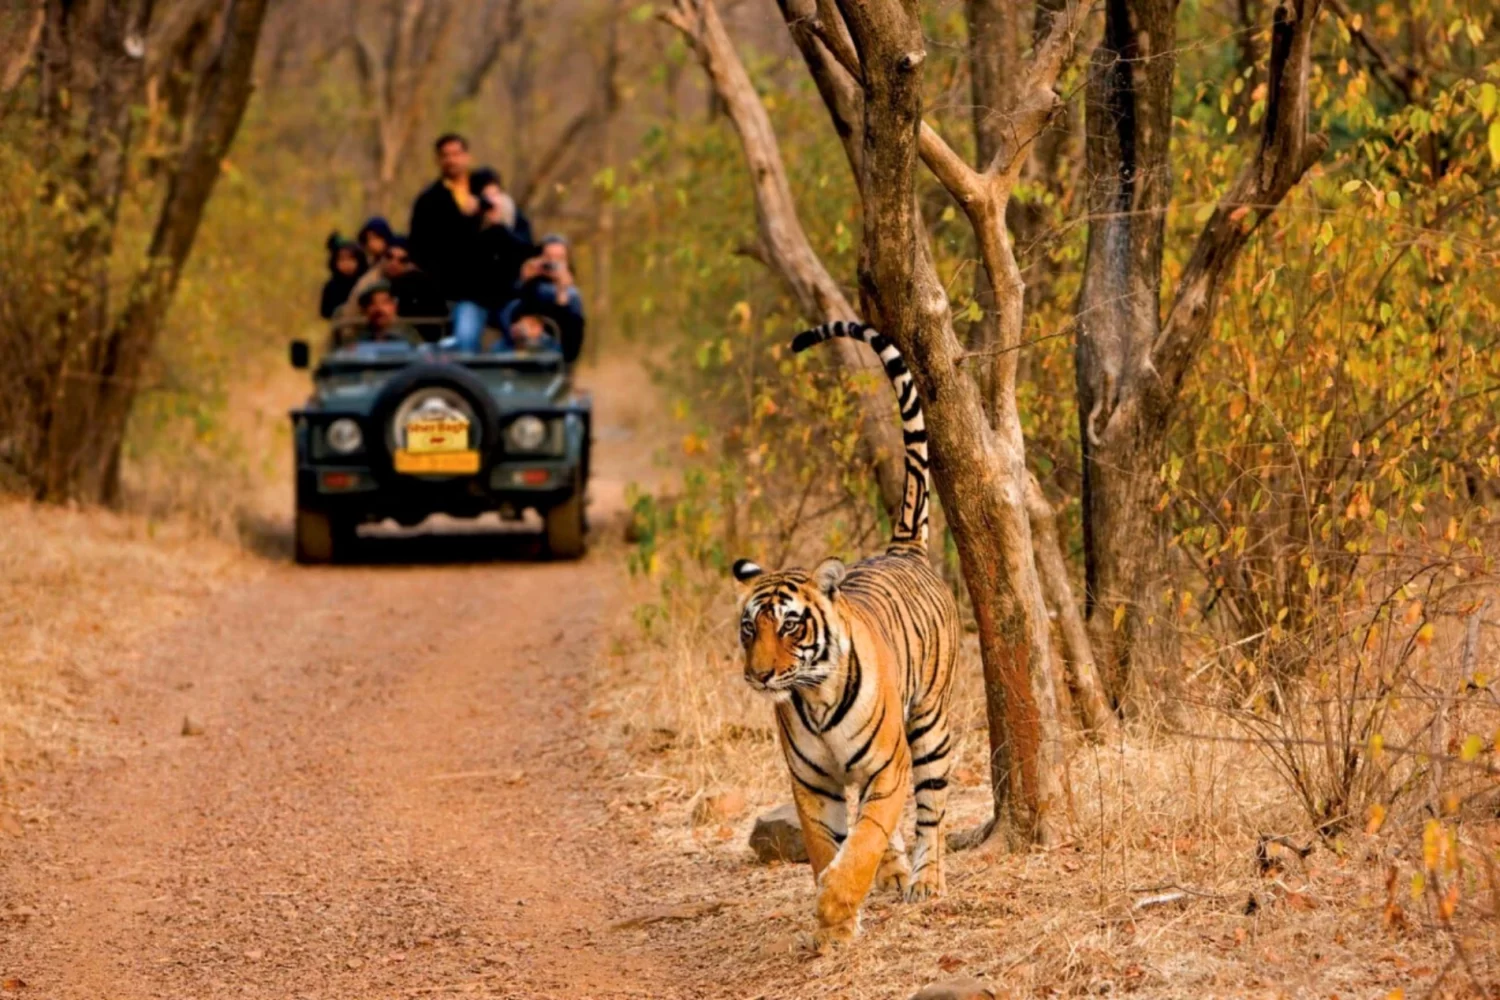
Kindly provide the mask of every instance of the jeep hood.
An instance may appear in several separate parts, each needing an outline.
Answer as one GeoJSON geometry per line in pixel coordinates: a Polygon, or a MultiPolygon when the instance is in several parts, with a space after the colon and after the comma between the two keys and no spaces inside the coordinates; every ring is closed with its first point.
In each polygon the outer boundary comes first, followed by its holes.
{"type": "MultiPolygon", "coordinates": [[[[557,405],[569,392],[569,379],[563,371],[529,371],[500,367],[479,368],[466,366],[467,370],[481,380],[497,403],[501,413],[523,410],[532,410],[557,405]]],[[[319,372],[308,408],[363,415],[368,415],[385,384],[401,369],[368,369],[360,371],[319,372]]]]}

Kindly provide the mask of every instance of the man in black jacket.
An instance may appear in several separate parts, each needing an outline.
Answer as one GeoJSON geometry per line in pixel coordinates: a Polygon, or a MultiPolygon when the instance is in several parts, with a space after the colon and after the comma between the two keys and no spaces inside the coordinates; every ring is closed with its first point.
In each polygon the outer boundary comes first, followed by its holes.
{"type": "Polygon", "coordinates": [[[413,206],[409,236],[411,253],[418,267],[434,278],[445,299],[453,304],[452,318],[453,334],[460,344],[478,344],[485,320],[485,312],[472,285],[473,260],[477,254],[482,204],[471,184],[471,160],[467,140],[459,134],[449,133],[439,137],[434,145],[441,176],[420,194],[413,206]]]}

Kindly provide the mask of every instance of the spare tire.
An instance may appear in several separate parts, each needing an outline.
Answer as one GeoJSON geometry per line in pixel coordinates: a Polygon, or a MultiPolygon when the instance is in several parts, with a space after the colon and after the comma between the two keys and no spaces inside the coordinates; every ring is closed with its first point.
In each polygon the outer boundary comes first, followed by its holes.
{"type": "Polygon", "coordinates": [[[424,390],[435,389],[457,397],[473,417],[471,424],[471,443],[478,445],[481,473],[489,468],[501,448],[500,417],[498,405],[481,379],[464,367],[448,364],[417,364],[404,369],[394,376],[380,392],[372,407],[367,437],[372,471],[380,480],[409,479],[396,472],[393,465],[396,440],[392,421],[408,399],[424,390]]]}

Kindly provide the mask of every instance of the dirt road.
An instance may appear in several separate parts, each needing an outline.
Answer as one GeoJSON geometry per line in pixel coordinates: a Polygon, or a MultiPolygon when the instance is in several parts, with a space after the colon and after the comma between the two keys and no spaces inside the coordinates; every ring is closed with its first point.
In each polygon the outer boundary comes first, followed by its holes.
{"type": "MultiPolygon", "coordinates": [[[[369,998],[473,992],[512,997],[668,997],[697,995],[668,958],[609,926],[643,909],[633,896],[629,839],[612,835],[606,756],[585,744],[585,678],[618,597],[618,552],[601,552],[579,563],[543,563],[526,539],[466,536],[421,548],[397,539],[370,543],[367,565],[313,571],[277,562],[251,584],[221,596],[198,615],[119,653],[122,669],[91,695],[117,735],[110,752],[79,760],[36,784],[25,805],[44,819],[0,853],[0,974],[7,995],[122,1000],[149,997],[369,998]]],[[[592,516],[617,534],[624,455],[603,448],[592,516]]]]}

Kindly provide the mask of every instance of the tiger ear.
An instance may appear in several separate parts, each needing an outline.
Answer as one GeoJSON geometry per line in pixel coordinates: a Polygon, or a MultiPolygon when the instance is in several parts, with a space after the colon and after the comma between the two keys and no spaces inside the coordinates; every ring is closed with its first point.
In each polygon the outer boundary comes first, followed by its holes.
{"type": "Polygon", "coordinates": [[[831,558],[820,563],[813,573],[813,581],[818,588],[826,597],[831,598],[835,595],[847,572],[845,564],[836,558],[831,558]]]}
{"type": "Polygon", "coordinates": [[[733,564],[732,573],[736,580],[742,583],[747,583],[763,573],[763,568],[749,559],[740,559],[733,564]]]}

